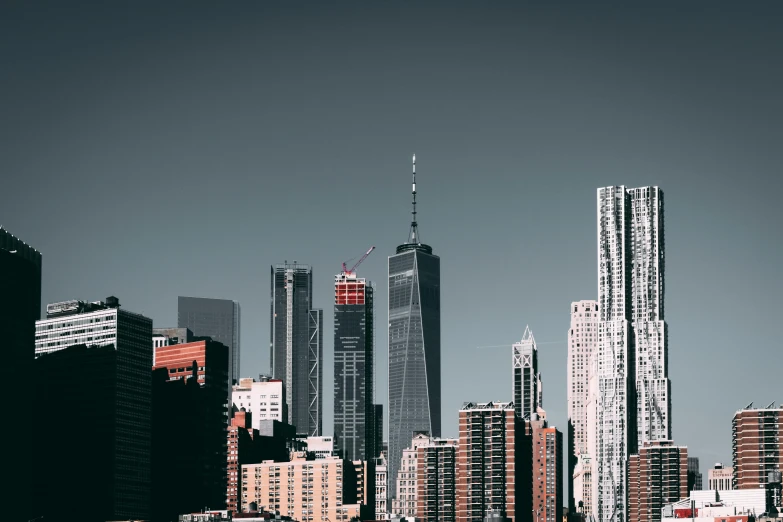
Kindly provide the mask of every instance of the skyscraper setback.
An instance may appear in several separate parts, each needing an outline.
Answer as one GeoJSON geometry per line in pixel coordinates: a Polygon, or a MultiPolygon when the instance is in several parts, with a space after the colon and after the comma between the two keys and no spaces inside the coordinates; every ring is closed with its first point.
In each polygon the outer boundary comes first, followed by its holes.
{"type": "Polygon", "coordinates": [[[388,296],[389,398],[389,432],[388,479],[390,484],[395,484],[403,449],[410,445],[414,433],[423,431],[434,437],[439,437],[441,433],[440,386],[440,258],[432,253],[432,247],[421,242],[416,219],[416,175],[414,154],[412,191],[413,203],[412,220],[407,241],[397,247],[396,254],[388,257],[388,276],[389,292],[388,296]]]}
{"type": "Polygon", "coordinates": [[[297,433],[318,437],[322,433],[323,357],[323,310],[313,308],[312,289],[313,272],[311,266],[299,264],[295,261],[291,264],[287,263],[271,267],[270,316],[270,367],[273,378],[282,380],[285,384],[288,409],[288,423],[296,426],[297,433]]]}
{"type": "Polygon", "coordinates": [[[643,442],[671,440],[671,422],[670,383],[668,377],[668,355],[667,326],[664,320],[664,203],[662,191],[657,187],[627,189],[623,186],[598,188],[598,286],[599,342],[596,349],[597,389],[595,452],[597,476],[593,478],[595,483],[594,514],[601,521],[625,522],[628,513],[627,460],[643,442]]]}
{"type": "Polygon", "coordinates": [[[335,449],[345,460],[371,460],[376,456],[373,393],[374,315],[373,286],[363,278],[358,278],[354,271],[344,271],[335,276],[334,330],[334,435],[335,449]]]}

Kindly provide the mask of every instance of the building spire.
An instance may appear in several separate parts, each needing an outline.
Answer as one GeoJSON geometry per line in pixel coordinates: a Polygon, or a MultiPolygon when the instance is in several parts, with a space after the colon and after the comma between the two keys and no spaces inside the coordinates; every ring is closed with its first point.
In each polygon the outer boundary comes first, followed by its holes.
{"type": "Polygon", "coordinates": [[[412,204],[412,220],[410,228],[408,243],[413,244],[419,244],[420,242],[418,236],[418,228],[416,218],[416,181],[415,177],[416,171],[416,157],[413,153],[412,164],[412,195],[413,199],[412,204]]]}

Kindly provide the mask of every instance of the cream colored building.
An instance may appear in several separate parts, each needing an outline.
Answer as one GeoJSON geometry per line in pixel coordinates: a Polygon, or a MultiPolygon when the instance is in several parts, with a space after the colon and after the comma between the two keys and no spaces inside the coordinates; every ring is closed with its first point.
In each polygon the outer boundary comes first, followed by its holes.
{"type": "Polygon", "coordinates": [[[259,464],[242,465],[243,484],[242,501],[242,510],[246,511],[250,502],[256,502],[260,509],[285,515],[302,522],[331,522],[348,521],[351,517],[360,516],[363,506],[357,498],[357,486],[362,478],[357,476],[357,467],[351,462],[335,457],[330,457],[314,460],[306,460],[305,453],[294,453],[290,462],[265,461],[259,464]]]}

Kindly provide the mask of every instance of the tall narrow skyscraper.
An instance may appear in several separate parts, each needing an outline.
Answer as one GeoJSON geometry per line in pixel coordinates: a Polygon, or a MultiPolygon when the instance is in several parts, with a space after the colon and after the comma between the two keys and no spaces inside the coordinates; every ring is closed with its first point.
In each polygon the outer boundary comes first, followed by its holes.
{"type": "Polygon", "coordinates": [[[412,220],[407,241],[396,248],[396,254],[388,257],[388,276],[389,292],[388,296],[389,396],[389,432],[388,479],[390,484],[395,484],[403,449],[409,446],[415,433],[424,431],[435,437],[441,436],[440,336],[440,258],[432,253],[432,248],[421,242],[416,219],[416,183],[414,154],[412,191],[413,201],[412,220]]]}
{"type": "Polygon", "coordinates": [[[323,370],[322,366],[323,354],[323,310],[312,308],[312,267],[295,262],[291,264],[287,263],[271,267],[270,318],[270,368],[273,378],[282,380],[285,384],[288,407],[288,422],[296,427],[297,433],[320,437],[322,430],[322,404],[323,370]]]}
{"type": "Polygon", "coordinates": [[[352,461],[361,460],[369,461],[375,457],[375,441],[373,391],[374,316],[373,295],[373,286],[363,278],[358,278],[354,271],[344,271],[335,276],[334,336],[334,448],[342,458],[352,461]]]}
{"type": "Polygon", "coordinates": [[[178,327],[190,329],[196,337],[208,337],[228,347],[228,391],[230,392],[232,384],[237,384],[241,377],[240,372],[240,306],[238,302],[233,300],[178,296],[178,327]]]}
{"type": "Polygon", "coordinates": [[[625,522],[628,513],[627,470],[628,457],[644,442],[671,439],[671,412],[666,324],[664,320],[664,222],[663,192],[657,187],[627,189],[623,186],[598,188],[598,282],[599,342],[596,350],[599,393],[596,408],[596,466],[594,512],[599,521],[625,522]]]}
{"type": "Polygon", "coordinates": [[[540,386],[541,376],[538,370],[538,356],[536,343],[531,331],[527,325],[520,343],[515,343],[512,348],[513,388],[515,411],[516,415],[522,419],[531,420],[541,406],[541,393],[540,386]]]}

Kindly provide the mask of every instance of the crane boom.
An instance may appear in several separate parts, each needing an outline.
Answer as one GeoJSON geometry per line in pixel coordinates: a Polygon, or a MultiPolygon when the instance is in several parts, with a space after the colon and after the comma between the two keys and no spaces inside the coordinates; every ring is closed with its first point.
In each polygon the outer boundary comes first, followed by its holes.
{"type": "Polygon", "coordinates": [[[348,274],[352,274],[356,269],[369,255],[375,248],[373,245],[354,265],[351,269],[347,269],[345,262],[342,263],[342,268],[344,273],[348,274]]]}

